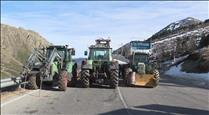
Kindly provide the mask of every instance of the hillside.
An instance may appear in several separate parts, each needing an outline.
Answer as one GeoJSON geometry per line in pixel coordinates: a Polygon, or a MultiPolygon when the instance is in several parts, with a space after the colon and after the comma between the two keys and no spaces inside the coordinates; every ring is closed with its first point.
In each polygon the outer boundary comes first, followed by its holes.
{"type": "Polygon", "coordinates": [[[39,34],[31,30],[26,30],[22,28],[18,28],[3,24],[1,24],[1,76],[2,78],[10,76],[15,76],[19,74],[22,69],[22,65],[23,65],[30,54],[33,48],[43,47],[44,46],[49,45],[49,42],[39,34]]]}
{"type": "MultiPolygon", "coordinates": [[[[152,56],[160,62],[165,62],[173,60],[174,56],[176,58],[180,58],[188,55],[188,59],[187,57],[181,64],[179,68],[182,68],[178,71],[189,73],[208,73],[209,71],[209,48],[208,50],[209,42],[209,23],[208,19],[204,21],[202,21],[192,18],[187,18],[180,21],[174,22],[170,24],[155,34],[150,38],[148,40],[152,39],[152,47],[153,45],[152,52],[152,56]],[[162,33],[166,33],[166,31],[170,31],[169,33],[165,34],[160,34],[162,33]]],[[[172,69],[174,68],[176,67],[172,67],[172,69]]]]}
{"type": "Polygon", "coordinates": [[[206,48],[203,48],[194,52],[190,55],[188,57],[182,64],[181,67],[182,65],[182,71],[189,73],[205,73],[209,72],[209,47],[204,47],[206,48]]]}
{"type": "Polygon", "coordinates": [[[160,40],[162,40],[168,38],[171,34],[171,36],[174,35],[189,32],[187,31],[191,31],[202,27],[205,26],[205,23],[209,23],[205,21],[205,22],[202,21],[191,17],[187,17],[187,18],[174,22],[171,23],[164,28],[154,34],[149,38],[147,39],[153,42],[160,40]]]}
{"type": "MultiPolygon", "coordinates": [[[[158,38],[156,37],[154,41],[153,39],[153,47],[152,51],[153,53],[153,57],[157,58],[160,61],[165,61],[173,58],[175,54],[175,57],[179,57],[184,55],[189,54],[195,50],[203,46],[206,46],[208,41],[207,39],[209,34],[209,23],[208,21],[206,22],[207,21],[203,22],[202,23],[195,26],[193,24],[192,28],[189,26],[187,26],[187,29],[183,29],[186,31],[180,31],[179,29],[179,32],[174,34],[169,34],[165,36],[167,37],[158,38]]],[[[156,35],[155,33],[153,36],[156,35]]]]}

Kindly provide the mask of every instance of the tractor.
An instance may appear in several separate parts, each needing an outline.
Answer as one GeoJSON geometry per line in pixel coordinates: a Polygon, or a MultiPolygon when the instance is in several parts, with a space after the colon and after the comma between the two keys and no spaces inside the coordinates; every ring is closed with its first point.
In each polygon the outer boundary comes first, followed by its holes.
{"type": "Polygon", "coordinates": [[[157,65],[154,61],[150,60],[151,51],[150,53],[151,45],[151,43],[147,42],[137,41],[133,41],[130,43],[131,49],[129,57],[128,55],[129,63],[124,70],[126,74],[125,74],[124,78],[125,82],[128,86],[136,86],[151,87],[155,87],[158,85],[159,81],[159,73],[157,69],[157,65]]]}
{"type": "Polygon", "coordinates": [[[71,74],[75,71],[77,71],[77,68],[73,66],[77,65],[72,60],[72,55],[75,55],[75,50],[72,48],[68,48],[68,46],[66,45],[59,45],[55,46],[53,45],[54,46],[49,46],[45,48],[39,49],[35,49],[29,58],[24,67],[22,75],[26,77],[28,81],[28,87],[31,89],[37,89],[41,87],[42,86],[42,82],[45,83],[51,84],[54,86],[58,86],[58,87],[60,90],[65,91],[66,89],[70,84],[71,79],[74,77],[76,77],[71,74]]]}
{"type": "Polygon", "coordinates": [[[118,86],[119,82],[119,66],[116,60],[112,59],[112,49],[110,46],[110,39],[97,39],[95,45],[91,45],[89,48],[89,55],[87,50],[86,52],[85,50],[84,55],[88,55],[88,58],[84,60],[83,61],[81,66],[80,79],[82,87],[86,88],[92,85],[93,84],[104,85],[108,85],[112,88],[116,88],[118,86]]]}

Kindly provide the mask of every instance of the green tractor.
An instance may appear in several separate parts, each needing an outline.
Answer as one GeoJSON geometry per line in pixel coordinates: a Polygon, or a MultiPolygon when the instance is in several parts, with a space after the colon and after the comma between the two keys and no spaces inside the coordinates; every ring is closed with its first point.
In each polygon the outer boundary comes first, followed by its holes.
{"type": "MultiPolygon", "coordinates": [[[[89,53],[88,58],[88,59],[83,61],[81,66],[81,70],[80,77],[81,85],[86,88],[93,84],[94,83],[101,85],[108,85],[113,88],[115,88],[118,86],[119,82],[119,67],[117,61],[113,60],[112,57],[112,48],[110,48],[110,40],[108,39],[97,39],[96,41],[96,45],[91,45],[89,48],[89,53]]],[[[85,55],[87,55],[88,53],[87,51],[85,51],[85,55]]]]}
{"type": "Polygon", "coordinates": [[[69,46],[65,45],[67,46],[58,45],[60,46],[50,46],[41,50],[38,50],[36,49],[29,58],[25,66],[24,67],[23,75],[28,77],[28,85],[30,89],[37,89],[42,86],[41,85],[42,82],[47,82],[51,84],[53,84],[53,86],[58,86],[59,89],[63,91],[65,91],[67,87],[70,83],[71,79],[74,77],[72,73],[76,73],[74,72],[77,71],[77,68],[75,67],[76,63],[72,61],[72,55],[76,54],[75,53],[75,50],[72,48],[66,48],[69,46]]]}
{"type": "Polygon", "coordinates": [[[131,53],[128,57],[130,62],[128,65],[129,66],[125,68],[126,76],[124,77],[127,84],[127,85],[132,86],[152,87],[156,87],[158,85],[159,81],[159,73],[157,69],[157,64],[153,62],[151,62],[150,57],[151,52],[150,51],[151,47],[151,43],[147,42],[139,41],[132,41],[130,45],[131,45],[131,53]]]}

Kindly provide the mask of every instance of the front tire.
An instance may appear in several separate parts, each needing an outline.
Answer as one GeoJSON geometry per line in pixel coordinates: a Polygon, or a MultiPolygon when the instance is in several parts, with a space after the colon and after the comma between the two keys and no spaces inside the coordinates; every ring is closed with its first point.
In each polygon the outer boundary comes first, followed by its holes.
{"type": "Polygon", "coordinates": [[[155,86],[153,87],[156,87],[159,83],[159,78],[160,80],[159,73],[159,72],[156,68],[153,72],[155,80],[155,86]]]}
{"type": "Polygon", "coordinates": [[[30,74],[28,81],[28,85],[29,89],[31,89],[35,90],[39,88],[40,86],[40,75],[36,74],[32,74],[31,76],[30,74]]]}
{"type": "Polygon", "coordinates": [[[90,75],[89,70],[82,70],[81,73],[81,83],[82,87],[86,88],[90,86],[90,80],[89,79],[90,75]]]}
{"type": "Polygon", "coordinates": [[[110,86],[113,88],[117,88],[119,84],[119,72],[116,68],[115,70],[111,70],[110,76],[111,74],[111,82],[110,86]]]}
{"type": "Polygon", "coordinates": [[[68,76],[67,71],[61,71],[59,75],[58,86],[61,91],[66,91],[68,82],[68,79],[67,74],[68,76]]]}

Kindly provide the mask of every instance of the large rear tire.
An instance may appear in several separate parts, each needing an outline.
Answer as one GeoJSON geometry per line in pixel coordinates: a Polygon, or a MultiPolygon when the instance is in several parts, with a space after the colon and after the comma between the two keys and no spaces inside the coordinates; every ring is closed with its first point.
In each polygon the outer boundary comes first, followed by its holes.
{"type": "Polygon", "coordinates": [[[111,70],[111,74],[110,72],[111,76],[111,82],[110,86],[113,88],[117,88],[119,84],[119,72],[116,68],[115,70],[111,70]]]}
{"type": "Polygon", "coordinates": [[[61,71],[59,75],[58,86],[61,91],[66,91],[68,82],[68,79],[67,74],[68,76],[67,71],[61,71]]]}
{"type": "Polygon", "coordinates": [[[89,70],[82,70],[81,73],[81,83],[82,87],[86,88],[90,86],[90,80],[89,79],[90,75],[89,70]]]}

